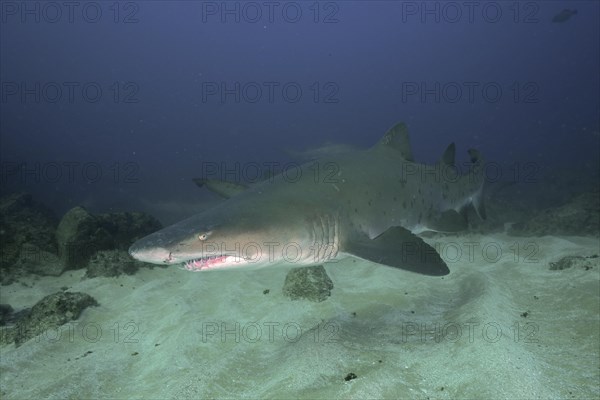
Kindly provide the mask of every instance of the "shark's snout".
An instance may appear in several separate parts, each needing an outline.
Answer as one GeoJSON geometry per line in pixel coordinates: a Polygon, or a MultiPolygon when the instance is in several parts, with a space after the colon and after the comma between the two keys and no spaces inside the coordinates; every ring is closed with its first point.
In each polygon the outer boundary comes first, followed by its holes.
{"type": "Polygon", "coordinates": [[[242,267],[252,263],[252,260],[245,258],[238,254],[230,254],[219,252],[217,246],[207,251],[200,249],[193,251],[182,252],[176,248],[170,249],[157,245],[156,237],[160,238],[164,232],[159,231],[133,244],[129,249],[129,255],[139,261],[162,265],[171,265],[180,264],[185,269],[192,271],[198,271],[236,267],[242,267]]]}
{"type": "Polygon", "coordinates": [[[143,247],[135,243],[129,248],[129,254],[134,258],[140,261],[145,262],[157,264],[158,263],[168,264],[172,261],[171,252],[167,249],[159,247],[143,247]]]}

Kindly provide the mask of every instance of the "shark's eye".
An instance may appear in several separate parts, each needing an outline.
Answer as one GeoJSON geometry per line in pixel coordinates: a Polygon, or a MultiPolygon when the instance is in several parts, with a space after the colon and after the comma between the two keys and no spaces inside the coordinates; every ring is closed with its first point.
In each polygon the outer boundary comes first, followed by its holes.
{"type": "Polygon", "coordinates": [[[201,241],[205,241],[207,239],[208,235],[207,233],[201,233],[198,237],[199,240],[201,241]]]}

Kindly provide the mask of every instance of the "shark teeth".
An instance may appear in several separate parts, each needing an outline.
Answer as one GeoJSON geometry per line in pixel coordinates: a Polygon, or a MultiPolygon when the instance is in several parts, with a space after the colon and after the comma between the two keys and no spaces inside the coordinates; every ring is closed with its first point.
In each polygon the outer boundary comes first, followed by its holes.
{"type": "Polygon", "coordinates": [[[195,259],[189,260],[184,263],[184,269],[191,271],[199,271],[213,268],[218,265],[224,263],[227,259],[227,255],[220,255],[218,256],[211,256],[195,259]]]}

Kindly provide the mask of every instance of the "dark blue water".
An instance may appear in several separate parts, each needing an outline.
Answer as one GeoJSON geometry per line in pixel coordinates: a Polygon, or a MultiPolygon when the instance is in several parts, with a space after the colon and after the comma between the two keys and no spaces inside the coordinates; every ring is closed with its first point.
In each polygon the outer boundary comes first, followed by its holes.
{"type": "Polygon", "coordinates": [[[59,212],[81,203],[97,211],[139,209],[141,200],[191,202],[208,195],[194,186],[190,179],[217,165],[232,169],[229,178],[246,178],[235,165],[291,161],[285,150],[298,150],[329,142],[371,147],[394,122],[405,121],[409,127],[416,160],[434,163],[449,142],[456,141],[460,163],[467,160],[466,148],[475,147],[501,171],[491,171],[492,179],[540,184],[560,175],[565,183],[597,178],[599,161],[599,37],[599,2],[480,2],[473,9],[460,2],[343,1],[339,2],[213,2],[171,1],[64,3],[2,1],[0,37],[1,106],[0,121],[2,194],[26,190],[59,212]],[[551,22],[564,7],[578,11],[564,22],[551,22]]]}

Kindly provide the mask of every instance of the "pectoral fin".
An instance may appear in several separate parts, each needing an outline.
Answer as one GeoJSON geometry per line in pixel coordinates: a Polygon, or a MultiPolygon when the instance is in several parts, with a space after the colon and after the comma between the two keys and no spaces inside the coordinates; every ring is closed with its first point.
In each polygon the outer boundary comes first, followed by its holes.
{"type": "Polygon", "coordinates": [[[372,240],[365,233],[358,233],[352,236],[343,246],[343,251],[358,258],[385,265],[427,275],[441,276],[449,273],[449,269],[434,248],[405,228],[399,227],[392,227],[372,240]]]}

